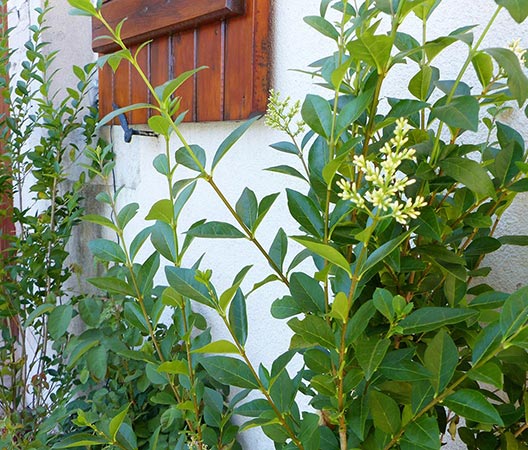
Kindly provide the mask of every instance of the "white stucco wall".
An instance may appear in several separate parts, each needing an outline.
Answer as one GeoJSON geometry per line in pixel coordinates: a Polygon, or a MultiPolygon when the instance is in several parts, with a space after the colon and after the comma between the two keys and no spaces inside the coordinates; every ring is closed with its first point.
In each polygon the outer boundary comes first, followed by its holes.
{"type": "MultiPolygon", "coordinates": [[[[275,0],[273,16],[273,88],[296,99],[302,99],[306,93],[313,90],[310,77],[289,69],[304,69],[311,62],[332,51],[332,42],[312,31],[302,20],[302,16],[318,14],[319,0],[275,0]]],[[[246,185],[254,190],[259,198],[272,192],[284,191],[285,184],[303,190],[302,184],[293,185],[292,179],[262,169],[284,163],[295,164],[295,159],[269,149],[268,144],[285,139],[278,132],[268,130],[261,121],[254,125],[226,157],[215,173],[216,181],[233,205],[246,185]]],[[[138,202],[143,206],[139,217],[144,217],[153,203],[166,195],[165,180],[152,169],[151,160],[163,150],[162,142],[151,138],[134,137],[132,144],[124,144],[120,128],[111,131],[117,157],[117,185],[125,185],[121,199],[123,203],[138,202]]],[[[219,290],[226,288],[241,267],[248,264],[255,265],[247,278],[246,288],[271,273],[259,252],[246,241],[197,240],[185,263],[192,264],[202,253],[206,253],[202,267],[214,269],[213,279],[219,290]]],[[[277,282],[260,290],[248,300],[250,331],[248,352],[255,362],[270,364],[274,357],[287,349],[290,334],[285,323],[271,318],[269,312],[272,301],[286,292],[277,282]]],[[[74,18],[64,15],[68,8],[66,0],[52,0],[55,11],[50,18],[51,30],[47,33],[54,46],[66,50],[61,59],[67,66],[74,60],[78,63],[91,60],[89,22],[84,18],[74,18]]],[[[490,17],[496,6],[493,0],[443,0],[430,26],[430,38],[445,34],[463,25],[483,23],[490,17]]],[[[528,281],[528,252],[521,248],[504,247],[488,260],[496,269],[488,281],[496,287],[509,291],[528,281]]],[[[205,183],[201,183],[182,216],[181,230],[199,219],[231,221],[228,212],[205,183]]],[[[203,146],[211,159],[219,144],[228,133],[236,127],[237,123],[183,124],[182,130],[188,141],[203,146]]],[[[288,218],[285,195],[282,194],[257,235],[267,249],[278,227],[282,226],[288,234],[296,234],[296,225],[288,218]]],[[[515,38],[522,37],[522,46],[528,46],[528,27],[516,25],[504,11],[483,46],[505,46],[515,38]]],[[[528,234],[528,198],[521,196],[504,219],[498,234],[528,234]]],[[[442,68],[442,79],[454,79],[466,55],[464,46],[454,46],[439,58],[438,66],[442,68]]],[[[400,95],[415,67],[402,67],[399,74],[389,79],[384,95],[400,95]]],[[[256,430],[245,436],[246,447],[255,450],[271,450],[273,445],[256,430]]],[[[20,16],[15,37],[25,35],[22,26],[27,23],[27,3],[34,7],[38,0],[10,0],[10,4],[24,11],[20,16]]],[[[524,115],[514,114],[510,119],[524,129],[524,135],[528,140],[528,126],[524,115]]],[[[133,235],[145,224],[138,219],[130,226],[129,235],[133,235]]],[[[406,31],[420,33],[419,23],[410,21],[406,31]]],[[[219,324],[214,327],[215,336],[220,337],[226,335],[219,324]]],[[[14,46],[20,45],[21,40],[12,39],[14,46]]],[[[180,146],[174,141],[174,149],[180,146]]]]}

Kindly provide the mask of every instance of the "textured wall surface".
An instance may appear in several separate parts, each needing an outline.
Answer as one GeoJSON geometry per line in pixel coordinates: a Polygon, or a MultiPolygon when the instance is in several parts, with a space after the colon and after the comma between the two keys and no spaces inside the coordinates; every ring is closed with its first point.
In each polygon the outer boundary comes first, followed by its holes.
{"type": "MultiPolygon", "coordinates": [[[[332,51],[331,41],[312,32],[302,20],[303,15],[318,14],[319,0],[275,0],[273,18],[273,88],[295,99],[302,99],[306,93],[313,90],[311,77],[289,69],[304,69],[310,63],[332,51]]],[[[266,128],[262,121],[252,127],[223,161],[215,173],[216,182],[224,191],[229,200],[234,204],[245,186],[251,187],[259,198],[269,193],[283,191],[286,183],[292,181],[278,174],[263,172],[264,168],[285,163],[295,164],[294,160],[269,148],[268,144],[285,139],[281,135],[266,128]]],[[[151,160],[163,150],[162,142],[152,138],[134,138],[132,144],[124,144],[121,131],[117,128],[111,131],[117,154],[116,184],[125,186],[121,201],[125,203],[135,201],[143,205],[140,217],[144,217],[152,204],[167,192],[164,180],[152,169],[151,160]]],[[[190,264],[205,252],[202,268],[213,268],[213,279],[219,290],[225,289],[241,267],[248,264],[255,265],[247,279],[247,286],[264,278],[269,271],[260,254],[245,241],[198,241],[185,263],[190,264]]],[[[248,300],[248,311],[250,324],[249,353],[254,360],[268,364],[289,345],[289,332],[285,323],[271,318],[269,312],[272,301],[285,293],[281,285],[272,285],[259,291],[248,300]]],[[[48,35],[54,46],[66,49],[60,60],[67,64],[76,58],[87,61],[91,60],[89,25],[81,19],[64,16],[67,7],[65,0],[53,0],[54,10],[48,35]]],[[[467,24],[482,24],[490,17],[496,6],[493,0],[444,0],[430,26],[429,37],[433,38],[467,24]]],[[[528,282],[528,251],[521,248],[505,247],[487,260],[495,269],[489,280],[493,286],[509,291],[528,282]]],[[[230,221],[230,216],[207,185],[201,184],[183,214],[181,229],[202,218],[230,221]]],[[[188,141],[203,146],[211,158],[222,139],[238,125],[234,123],[213,123],[181,126],[188,141]]],[[[528,46],[528,27],[516,25],[504,11],[483,46],[505,46],[515,38],[521,38],[523,47],[528,46]]],[[[267,249],[270,244],[279,225],[289,234],[296,234],[296,225],[288,220],[285,196],[281,196],[258,233],[258,237],[267,249]]],[[[520,197],[504,219],[498,234],[528,234],[528,198],[520,197]]],[[[466,48],[454,45],[446,54],[439,57],[438,66],[442,68],[442,79],[454,79],[466,56],[466,48]]],[[[402,67],[399,73],[388,80],[383,96],[400,95],[410,76],[417,71],[415,67],[402,67]]],[[[246,448],[254,450],[271,450],[273,445],[256,430],[245,435],[246,448]]],[[[9,3],[15,6],[14,16],[19,20],[16,33],[22,35],[28,16],[27,1],[14,0],[9,3]]],[[[528,140],[528,127],[525,117],[515,113],[502,120],[514,122],[524,130],[524,135],[528,140]]],[[[418,21],[408,24],[406,32],[418,34],[422,31],[418,21]]],[[[224,331],[219,323],[213,329],[217,338],[225,337],[224,331]]],[[[144,223],[136,221],[129,230],[132,236],[144,223]]],[[[451,442],[447,448],[465,448],[451,442]]],[[[80,254],[88,252],[78,245],[80,254]]],[[[174,149],[179,147],[178,142],[173,142],[174,149]]],[[[292,188],[305,189],[300,184],[292,188]]]]}

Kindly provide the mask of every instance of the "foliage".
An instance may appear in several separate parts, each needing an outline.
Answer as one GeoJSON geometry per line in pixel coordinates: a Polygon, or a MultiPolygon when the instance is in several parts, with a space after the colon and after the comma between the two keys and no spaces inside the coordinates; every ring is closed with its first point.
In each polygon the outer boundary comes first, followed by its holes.
{"type": "Polygon", "coordinates": [[[9,449],[44,448],[49,434],[67,414],[65,408],[73,392],[76,373],[65,370],[64,350],[70,336],[67,330],[73,317],[75,300],[65,285],[74,272],[67,260],[68,254],[66,247],[82,213],[81,200],[85,177],[82,173],[77,181],[68,181],[70,167],[83,152],[75,143],[81,135],[83,142],[91,143],[96,123],[96,109],[85,107],[94,72],[94,64],[73,68],[79,82],[76,87],[57,91],[53,89],[54,73],[52,67],[56,54],[50,51],[42,40],[49,5],[46,1],[43,9],[37,9],[37,24],[31,28],[31,38],[25,45],[25,54],[18,73],[9,73],[10,52],[7,45],[10,30],[3,30],[1,75],[3,99],[10,114],[1,117],[2,168],[1,173],[2,186],[0,196],[6,203],[12,202],[13,207],[3,212],[10,215],[17,233],[1,236],[6,244],[0,260],[0,317],[2,332],[0,344],[0,421],[1,425],[0,446],[9,449]]]}
{"type": "MultiPolygon", "coordinates": [[[[328,98],[310,93],[299,108],[304,124],[296,122],[297,107],[272,94],[267,124],[284,131],[292,141],[273,144],[273,148],[299,157],[298,167],[283,166],[277,171],[305,179],[306,191],[286,190],[288,208],[300,231],[290,238],[305,249],[292,257],[287,234],[279,228],[269,251],[264,248],[256,232],[278,196],[273,193],[259,200],[248,187],[233,206],[215,181],[214,170],[256,118],[243,124],[225,139],[209,162],[201,146],[188,144],[179,127],[183,119],[177,89],[202,67],[157,87],[149,86],[153,104],[125,107],[102,119],[101,126],[127,111],[145,107],[154,112],[148,126],[166,140],[165,153],[154,158],[154,167],[167,181],[167,197],[156,202],[145,219],[153,223],[128,242],[123,231],[139,209],[136,203],[117,208],[115,194],[100,194],[99,198],[112,209],[111,220],[102,216],[84,217],[115,232],[118,239],[91,242],[92,253],[107,266],[107,274],[90,282],[123,304],[125,329],[143,336],[134,347],[117,351],[129,360],[146,362],[143,376],[181,415],[179,447],[230,447],[221,435],[232,413],[248,418],[238,431],[259,426],[279,449],[440,449],[446,433],[458,434],[469,448],[527,448],[526,401],[528,288],[509,294],[495,291],[483,281],[491,269],[481,266],[484,256],[509,243],[526,243],[526,236],[495,236],[497,224],[517,194],[528,190],[526,144],[519,133],[501,120],[501,113],[515,103],[521,108],[527,100],[528,84],[519,47],[483,49],[481,44],[501,12],[508,13],[520,24],[528,15],[527,3],[496,0],[497,10],[478,35],[472,25],[428,41],[427,24],[441,0],[409,0],[352,2],[323,0],[319,14],[305,19],[316,31],[335,42],[335,53],[312,64],[313,75],[330,93],[328,98]],[[229,289],[221,293],[215,289],[213,271],[201,269],[201,259],[187,265],[185,255],[194,238],[246,239],[261,252],[273,273],[248,292],[243,279],[251,268],[244,263],[229,289]],[[276,319],[287,319],[293,334],[288,352],[277,357],[271,367],[254,367],[245,349],[248,327],[246,298],[265,283],[282,282],[290,293],[274,302],[271,312],[276,319]],[[200,221],[188,229],[182,243],[178,234],[178,217],[198,181],[207,183],[231,213],[234,223],[200,221]],[[445,80],[435,58],[455,42],[467,46],[467,57],[455,80],[445,80]],[[416,70],[401,98],[383,99],[382,88],[387,76],[405,63],[416,70]],[[224,322],[230,340],[212,341],[205,325],[192,309],[197,304],[207,308],[224,322]],[[422,42],[401,31],[401,24],[412,15],[423,22],[422,42]],[[163,257],[168,286],[152,286],[163,257]],[[301,411],[296,401],[299,392],[309,397],[314,412],[301,411]],[[169,309],[174,321],[168,328],[160,324],[161,311],[169,309]],[[474,89],[465,81],[472,66],[481,85],[474,89]],[[137,256],[149,237],[154,250],[147,258],[137,256]],[[295,372],[289,364],[295,354],[301,355],[305,364],[295,372]],[[196,173],[194,179],[178,179],[180,165],[196,173]],[[227,385],[242,389],[242,394],[226,401],[227,385]],[[310,257],[314,270],[298,271],[298,263],[310,257]],[[249,391],[258,396],[241,402],[249,391]],[[171,137],[182,146],[173,151],[171,137]],[[488,129],[483,140],[477,130],[488,129]]],[[[96,431],[72,435],[55,448],[68,448],[90,439],[121,448],[135,448],[116,437],[139,430],[125,420],[126,403],[109,418],[87,418],[80,410],[77,423],[96,431]]],[[[122,50],[101,60],[115,68],[124,60],[142,73],[136,58],[121,41],[120,26],[113,30],[89,0],[69,0],[77,13],[94,16],[107,27],[110,37],[122,50]]],[[[108,178],[113,163],[95,165],[98,175],[108,178]]],[[[98,339],[91,349],[106,354],[111,347],[98,339]]],[[[93,161],[102,161],[106,150],[91,150],[93,161]]],[[[159,447],[152,440],[143,447],[153,450],[159,447]]]]}

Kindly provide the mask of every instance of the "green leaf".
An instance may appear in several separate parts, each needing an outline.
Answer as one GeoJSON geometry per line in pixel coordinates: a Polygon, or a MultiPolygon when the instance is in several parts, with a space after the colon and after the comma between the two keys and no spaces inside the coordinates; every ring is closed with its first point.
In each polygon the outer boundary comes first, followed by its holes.
{"type": "Polygon", "coordinates": [[[445,159],[439,163],[442,170],[449,176],[467,187],[476,194],[481,199],[488,197],[495,198],[496,196],[495,189],[486,169],[482,165],[475,161],[466,158],[456,157],[445,159]]]}
{"type": "Polygon", "coordinates": [[[269,255],[273,262],[279,269],[281,271],[283,270],[284,262],[287,253],[288,247],[288,239],[285,231],[280,227],[273,241],[269,251],[269,255]]]}
{"type": "Polygon", "coordinates": [[[379,367],[379,371],[390,380],[399,381],[415,382],[419,381],[428,380],[432,374],[420,364],[411,360],[413,353],[412,348],[410,352],[408,349],[393,350],[387,354],[379,367]]]}
{"type": "Polygon", "coordinates": [[[368,338],[364,338],[357,340],[355,344],[354,343],[355,355],[359,364],[363,370],[365,375],[365,379],[369,381],[375,373],[383,360],[390,346],[391,341],[388,339],[380,339],[376,337],[372,337],[368,338]]]}
{"type": "Polygon", "coordinates": [[[491,253],[497,250],[501,247],[501,242],[498,240],[489,236],[483,236],[478,238],[474,239],[464,252],[464,256],[478,256],[491,253]]]}
{"type": "Polygon", "coordinates": [[[344,323],[347,322],[350,308],[349,302],[346,294],[342,292],[337,293],[331,306],[330,316],[336,318],[340,320],[344,323]]]}
{"type": "Polygon", "coordinates": [[[362,334],[368,326],[369,322],[376,313],[376,309],[372,300],[370,300],[365,303],[359,307],[359,308],[354,314],[348,324],[346,336],[347,345],[353,344],[362,334]]]}
{"type": "Polygon", "coordinates": [[[192,228],[186,232],[187,234],[194,237],[203,238],[221,238],[238,239],[243,238],[246,236],[234,226],[228,223],[214,221],[210,221],[192,228]]]}
{"type": "Polygon", "coordinates": [[[326,99],[316,95],[308,94],[302,106],[301,112],[304,122],[314,131],[318,134],[326,138],[331,137],[332,125],[332,111],[330,105],[326,99]]]}
{"type": "Polygon", "coordinates": [[[204,359],[200,361],[201,364],[212,378],[222,383],[243,388],[258,389],[259,385],[255,377],[247,365],[241,360],[229,357],[219,356],[212,356],[204,359]]]}
{"type": "Polygon", "coordinates": [[[511,50],[503,48],[489,48],[484,51],[493,57],[504,70],[508,77],[508,86],[512,95],[518,102],[520,108],[528,98],[528,79],[521,66],[518,57],[511,50]]]}
{"type": "Polygon", "coordinates": [[[341,268],[347,272],[351,277],[352,275],[350,265],[344,256],[337,250],[333,247],[327,244],[322,243],[314,239],[308,237],[304,237],[296,236],[297,237],[292,237],[292,239],[304,246],[314,253],[322,257],[331,263],[341,268]]]}
{"type": "Polygon", "coordinates": [[[109,228],[114,231],[117,231],[118,229],[114,223],[109,219],[103,216],[95,215],[86,215],[82,217],[82,220],[109,228]]]}
{"type": "Polygon", "coordinates": [[[171,361],[168,361],[161,364],[156,370],[161,373],[166,373],[176,375],[184,375],[188,376],[189,372],[188,363],[182,360],[175,360],[171,361]]]}
{"type": "Polygon", "coordinates": [[[167,100],[175,91],[189,79],[193,77],[196,73],[202,70],[207,69],[207,66],[200,66],[200,67],[184,72],[179,75],[174,79],[170,80],[159,86],[155,87],[155,91],[159,98],[163,101],[167,100]]]}
{"type": "Polygon", "coordinates": [[[374,91],[373,89],[369,89],[346,103],[342,108],[337,118],[337,123],[338,135],[339,135],[352,124],[359,119],[362,114],[363,114],[371,102],[374,91]]]}
{"type": "Polygon", "coordinates": [[[481,359],[489,354],[500,346],[502,337],[502,331],[499,323],[492,323],[482,330],[477,337],[473,345],[473,349],[472,362],[473,366],[479,363],[481,359]]]}
{"type": "Polygon", "coordinates": [[[486,88],[492,80],[494,70],[492,58],[487,54],[483,52],[479,51],[474,55],[472,59],[472,63],[478,78],[482,86],[482,87],[486,88]]]}
{"type": "Polygon", "coordinates": [[[422,416],[422,417],[406,426],[405,432],[400,442],[400,446],[401,450],[440,450],[440,444],[438,423],[435,417],[422,416]]]}
{"type": "Polygon", "coordinates": [[[256,196],[254,192],[248,188],[245,188],[236,204],[235,208],[237,213],[240,217],[248,229],[252,230],[258,216],[258,204],[256,196]]]}
{"type": "Polygon", "coordinates": [[[292,143],[290,142],[283,141],[273,144],[271,144],[270,147],[276,150],[281,152],[290,154],[299,155],[299,151],[297,147],[292,143]]]}
{"type": "Polygon", "coordinates": [[[390,435],[396,434],[399,430],[401,425],[400,411],[397,402],[390,397],[372,389],[369,393],[368,402],[375,427],[390,435]]]}
{"type": "Polygon", "coordinates": [[[508,338],[519,331],[519,329],[528,321],[528,287],[524,287],[512,294],[506,301],[500,316],[500,324],[504,340],[508,338]]]}
{"type": "Polygon", "coordinates": [[[478,131],[479,119],[479,112],[480,108],[478,100],[472,96],[465,95],[465,96],[454,97],[449,103],[445,104],[445,97],[437,102],[431,111],[431,119],[436,118],[453,128],[474,131],[474,132],[478,131]]]}
{"type": "Polygon", "coordinates": [[[369,255],[363,267],[361,267],[360,274],[362,276],[369,270],[371,269],[383,260],[399,247],[409,236],[412,231],[415,230],[410,230],[385,243],[379,247],[373,252],[369,255]]]}
{"type": "Polygon", "coordinates": [[[302,311],[306,313],[314,313],[316,314],[325,312],[325,295],[323,290],[318,281],[306,274],[301,272],[296,272],[291,275],[290,280],[290,292],[293,299],[299,306],[302,311]]]}
{"type": "Polygon", "coordinates": [[[284,319],[300,314],[304,312],[300,304],[293,297],[289,296],[285,296],[274,301],[271,307],[271,312],[272,316],[276,319],[284,319]]]}
{"type": "Polygon", "coordinates": [[[225,155],[241,137],[242,137],[252,124],[256,122],[261,116],[257,116],[245,122],[237,128],[221,143],[214,156],[212,166],[212,171],[220,161],[225,155]]]}
{"type": "Polygon", "coordinates": [[[393,306],[393,296],[387,289],[377,288],[373,295],[373,299],[374,305],[379,312],[392,323],[395,314],[393,306]]]}
{"type": "Polygon", "coordinates": [[[391,49],[393,44],[392,40],[389,36],[383,35],[369,35],[363,34],[356,40],[349,43],[347,47],[353,59],[364,62],[373,67],[376,67],[378,74],[381,74],[384,70],[390,58],[391,49]]]}
{"type": "Polygon", "coordinates": [[[479,315],[478,311],[470,309],[462,308],[434,307],[423,307],[413,312],[398,324],[402,329],[403,334],[410,334],[423,333],[437,329],[444,326],[458,323],[470,319],[472,319],[479,315]]]}
{"type": "Polygon", "coordinates": [[[223,311],[227,311],[229,305],[233,299],[245,277],[252,266],[246,266],[239,272],[233,283],[231,287],[227,289],[224,293],[221,294],[219,301],[220,306],[223,311]]]}
{"type": "Polygon", "coordinates": [[[165,271],[169,285],[177,292],[183,296],[191,299],[208,306],[213,307],[213,302],[208,291],[207,287],[200,283],[195,278],[196,270],[177,267],[166,267],[165,271]]]}
{"type": "Polygon", "coordinates": [[[421,101],[425,101],[429,98],[433,91],[435,86],[435,82],[439,80],[439,70],[436,68],[428,66],[424,66],[410,81],[408,87],[410,93],[421,101]]]}
{"type": "MultiPolygon", "coordinates": [[[[148,125],[151,130],[155,133],[159,135],[163,136],[167,138],[170,134],[172,129],[172,122],[165,117],[158,115],[154,115],[148,119],[148,125]]],[[[164,156],[163,154],[158,156],[164,156]]]]}
{"type": "Polygon", "coordinates": [[[173,224],[173,206],[172,202],[168,199],[163,199],[156,202],[151,208],[148,214],[145,218],[145,220],[157,220],[169,224],[173,224]]]}
{"type": "Polygon", "coordinates": [[[266,168],[265,170],[271,172],[279,173],[291,176],[307,181],[303,174],[293,167],[286,165],[278,165],[280,166],[275,166],[266,168]]]}
{"type": "Polygon", "coordinates": [[[234,297],[229,310],[229,323],[240,345],[244,346],[246,343],[248,335],[248,322],[247,315],[246,300],[241,290],[238,289],[234,297]]]}
{"type": "Polygon", "coordinates": [[[275,201],[280,194],[279,193],[275,193],[264,197],[261,201],[259,205],[258,212],[258,216],[256,221],[253,226],[253,232],[257,232],[256,231],[258,227],[265,217],[273,205],[275,201]]]}
{"type": "Polygon", "coordinates": [[[97,128],[99,128],[110,122],[122,114],[133,111],[141,109],[153,109],[157,110],[157,108],[150,104],[146,103],[139,103],[132,105],[128,106],[117,109],[111,112],[102,118],[98,123],[97,128]]]}
{"type": "Polygon", "coordinates": [[[24,323],[24,328],[26,328],[30,327],[37,318],[48,313],[52,311],[56,308],[54,304],[49,303],[45,303],[43,304],[38,306],[28,315],[26,320],[24,323]]]}
{"type": "Polygon", "coordinates": [[[174,262],[177,260],[178,256],[176,252],[176,244],[173,230],[169,224],[161,221],[156,221],[151,230],[151,242],[155,249],[164,257],[169,261],[174,262]]]}
{"type": "Polygon", "coordinates": [[[495,0],[497,4],[502,6],[506,8],[510,14],[513,19],[519,24],[523,22],[528,16],[528,0],[495,0]]]}
{"type": "Polygon", "coordinates": [[[134,297],[136,294],[135,290],[127,283],[121,279],[110,277],[99,277],[86,280],[96,287],[102,290],[107,291],[111,293],[134,297]]]}
{"type": "Polygon", "coordinates": [[[492,362],[489,362],[478,368],[472,368],[468,373],[469,377],[473,380],[484,383],[492,385],[501,390],[503,389],[504,383],[504,376],[503,372],[500,367],[496,364],[492,362]]]}
{"type": "Polygon", "coordinates": [[[196,182],[192,182],[181,191],[174,202],[173,212],[174,216],[174,222],[176,223],[184,207],[187,203],[191,197],[193,193],[196,186],[196,182]]]}
{"type": "Polygon", "coordinates": [[[416,234],[426,237],[430,238],[437,241],[441,241],[442,239],[441,235],[442,233],[439,222],[440,219],[433,208],[428,206],[420,209],[420,214],[414,223],[419,224],[416,230],[416,234]]]}
{"type": "Polygon", "coordinates": [[[69,326],[73,316],[73,307],[70,305],[59,305],[53,309],[53,311],[49,314],[48,323],[48,331],[52,339],[56,341],[60,339],[66,332],[69,326]]]}
{"type": "Polygon", "coordinates": [[[528,236],[526,235],[506,235],[498,238],[501,244],[505,245],[524,246],[528,246],[528,236]]]}
{"type": "Polygon", "coordinates": [[[469,389],[461,389],[445,399],[443,404],[451,410],[465,419],[485,424],[489,424],[503,426],[503,422],[497,410],[492,406],[481,392],[469,389]]]}
{"type": "Polygon", "coordinates": [[[328,449],[328,447],[320,447],[321,438],[320,433],[319,423],[320,417],[316,414],[303,412],[303,419],[301,423],[301,427],[299,435],[299,438],[305,450],[320,450],[320,448],[324,448],[328,449]]]}
{"type": "Polygon", "coordinates": [[[118,432],[126,417],[128,412],[129,408],[130,405],[126,405],[128,406],[122,410],[122,411],[112,418],[109,425],[110,436],[112,437],[112,440],[115,440],[118,432]]]}
{"type": "Polygon", "coordinates": [[[148,324],[144,315],[141,308],[138,303],[134,302],[126,302],[124,306],[124,316],[126,320],[134,327],[141,331],[145,335],[149,334],[149,329],[148,324]]]}
{"type": "MultiPolygon", "coordinates": [[[[166,176],[170,174],[169,166],[169,162],[167,156],[164,154],[160,154],[155,157],[153,161],[153,165],[157,172],[161,174],[166,176]]],[[[154,117],[158,117],[160,116],[156,116],[154,117]]]]}
{"type": "Polygon", "coordinates": [[[129,251],[131,260],[133,261],[137,255],[137,254],[147,239],[151,235],[152,227],[146,227],[141,230],[133,239],[130,245],[129,251]]]}
{"type": "Polygon", "coordinates": [[[305,22],[320,33],[336,41],[337,42],[339,38],[339,33],[332,24],[321,16],[307,16],[303,18],[305,22]]]}
{"type": "Polygon", "coordinates": [[[324,224],[320,210],[312,199],[296,191],[287,188],[288,207],[291,214],[296,221],[309,233],[315,236],[322,238],[323,234],[324,224]]]}
{"type": "Polygon", "coordinates": [[[459,360],[458,350],[454,342],[450,336],[445,330],[441,330],[431,341],[426,348],[424,359],[424,365],[432,374],[430,380],[434,388],[437,395],[442,392],[447,387],[453,376],[459,360]]]}
{"type": "Polygon", "coordinates": [[[88,247],[92,253],[95,257],[102,261],[122,263],[126,263],[126,257],[124,252],[122,248],[116,243],[112,241],[105,239],[96,239],[88,243],[88,247]]]}
{"type": "Polygon", "coordinates": [[[320,345],[326,348],[331,349],[337,348],[336,347],[334,336],[330,327],[326,321],[320,317],[316,316],[307,316],[302,321],[297,318],[291,319],[288,323],[289,327],[297,334],[303,338],[307,343],[315,345],[320,345]]]}
{"type": "Polygon", "coordinates": [[[86,297],[79,301],[78,306],[80,316],[84,323],[90,327],[96,327],[99,323],[101,316],[103,306],[102,302],[91,297],[86,297]]]}
{"type": "Polygon", "coordinates": [[[239,354],[239,351],[235,344],[229,341],[225,340],[217,340],[219,341],[212,342],[198,349],[193,350],[192,353],[213,353],[224,354],[228,353],[235,354],[239,354]]]}
{"type": "Polygon", "coordinates": [[[206,155],[205,150],[201,147],[197,145],[190,145],[189,148],[185,147],[181,147],[176,151],[175,156],[176,162],[194,171],[203,172],[206,164],[206,155]]]}
{"type": "MultiPolygon", "coordinates": [[[[63,439],[52,447],[54,449],[79,448],[79,447],[97,445],[103,445],[108,444],[108,439],[98,436],[93,436],[87,433],[79,433],[63,439]]],[[[69,0],[70,2],[73,0],[69,0]]]]}
{"type": "Polygon", "coordinates": [[[104,380],[106,378],[108,359],[108,354],[106,349],[102,346],[98,346],[90,349],[86,354],[86,359],[87,367],[91,375],[98,381],[104,380]]]}

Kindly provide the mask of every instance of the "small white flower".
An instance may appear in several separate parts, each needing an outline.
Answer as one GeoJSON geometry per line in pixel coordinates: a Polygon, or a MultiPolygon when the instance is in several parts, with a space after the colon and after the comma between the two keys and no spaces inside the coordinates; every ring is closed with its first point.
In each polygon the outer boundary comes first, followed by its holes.
{"type": "Polygon", "coordinates": [[[519,38],[510,43],[509,48],[517,57],[522,67],[525,63],[525,55],[527,50],[522,48],[521,49],[520,43],[521,39],[519,38]]]}

